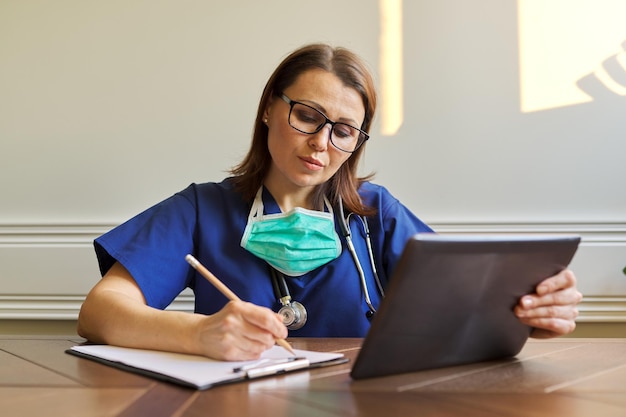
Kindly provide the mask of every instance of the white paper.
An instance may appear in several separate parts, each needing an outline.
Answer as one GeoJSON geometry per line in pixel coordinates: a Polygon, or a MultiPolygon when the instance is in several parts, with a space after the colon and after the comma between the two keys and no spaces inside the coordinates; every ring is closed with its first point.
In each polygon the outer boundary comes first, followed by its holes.
{"type": "MultiPolygon", "coordinates": [[[[243,378],[245,373],[233,372],[233,369],[248,364],[253,364],[258,361],[219,361],[200,356],[141,349],[128,348],[105,345],[79,345],[71,348],[72,351],[113,362],[152,372],[189,383],[201,389],[219,383],[243,378]]],[[[317,352],[295,349],[296,356],[307,358],[312,365],[318,363],[325,362],[340,358],[345,355],[339,353],[317,352]]],[[[275,346],[262,354],[261,359],[280,359],[293,357],[290,353],[280,346],[275,346]]]]}

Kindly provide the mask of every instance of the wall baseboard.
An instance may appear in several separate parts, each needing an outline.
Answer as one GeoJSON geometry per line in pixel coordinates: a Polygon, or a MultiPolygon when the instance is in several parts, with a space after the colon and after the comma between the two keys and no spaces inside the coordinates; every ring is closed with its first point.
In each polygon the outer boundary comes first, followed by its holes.
{"type": "MultiPolygon", "coordinates": [[[[81,295],[51,295],[47,296],[23,294],[25,295],[0,295],[0,320],[76,320],[81,306],[85,296],[81,295]]],[[[194,298],[192,294],[182,294],[166,309],[175,311],[194,312],[194,298]]]]}
{"type": "MultiPolygon", "coordinates": [[[[77,320],[34,320],[22,319],[18,320],[0,319],[0,335],[6,335],[19,337],[23,337],[37,335],[73,337],[73,339],[80,340],[80,338],[77,334],[77,320]]],[[[564,337],[571,338],[626,338],[626,322],[614,322],[610,323],[596,322],[591,323],[583,322],[579,322],[574,332],[564,337]]]]}
{"type": "MultiPolygon", "coordinates": [[[[112,224],[26,224],[22,225],[0,225],[0,274],[2,285],[0,296],[0,320],[76,320],[82,301],[89,290],[99,279],[92,243],[94,238],[112,228],[112,224]]],[[[448,222],[431,225],[440,233],[559,233],[580,235],[582,240],[579,250],[571,265],[579,280],[579,287],[585,296],[580,306],[579,323],[626,323],[626,278],[622,271],[626,263],[626,224],[609,222],[561,223],[552,222],[530,223],[519,222],[511,223],[448,222]]],[[[191,291],[184,291],[168,309],[192,312],[194,304],[191,291]]]]}
{"type": "MultiPolygon", "coordinates": [[[[40,296],[34,295],[28,295],[12,296],[0,295],[0,320],[76,320],[83,300],[85,296],[67,295],[40,296]]],[[[626,322],[626,296],[618,297],[589,296],[584,298],[579,307],[580,314],[577,321],[583,323],[607,323],[626,322]]],[[[171,310],[189,312],[194,312],[194,298],[192,294],[181,294],[167,309],[171,310]]]]}

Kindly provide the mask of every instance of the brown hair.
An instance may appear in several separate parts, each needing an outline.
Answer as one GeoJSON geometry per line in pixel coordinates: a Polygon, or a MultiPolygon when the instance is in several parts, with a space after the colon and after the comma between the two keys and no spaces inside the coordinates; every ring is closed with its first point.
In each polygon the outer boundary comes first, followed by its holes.
{"type": "MultiPolygon", "coordinates": [[[[299,75],[311,69],[319,68],[334,74],[347,86],[355,89],[361,96],[365,110],[365,116],[361,129],[368,132],[371,126],[376,107],[376,93],[372,77],[364,62],[355,54],[344,48],[334,47],[324,44],[310,44],[297,49],[285,58],[279,65],[269,79],[265,87],[259,104],[253,132],[251,147],[242,162],[230,171],[234,176],[235,187],[243,196],[246,201],[251,201],[262,184],[271,164],[271,156],[268,149],[268,129],[262,119],[270,98],[281,93],[296,81],[299,75]]],[[[358,163],[365,148],[365,143],[353,153],[327,182],[316,187],[312,201],[316,207],[323,207],[323,195],[327,196],[334,206],[341,195],[345,209],[360,215],[370,215],[375,212],[374,208],[368,207],[363,204],[357,190],[361,183],[371,178],[371,175],[359,178],[357,173],[358,163]]]]}

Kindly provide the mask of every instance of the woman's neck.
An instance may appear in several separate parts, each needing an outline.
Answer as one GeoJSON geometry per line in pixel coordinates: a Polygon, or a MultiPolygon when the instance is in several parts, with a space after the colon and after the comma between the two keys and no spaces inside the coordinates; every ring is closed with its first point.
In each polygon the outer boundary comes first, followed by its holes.
{"type": "Polygon", "coordinates": [[[296,207],[300,207],[308,209],[314,209],[311,199],[314,188],[305,188],[299,187],[292,189],[286,189],[282,187],[278,187],[273,184],[264,183],[264,185],[270,193],[283,213],[291,210],[296,207]]]}

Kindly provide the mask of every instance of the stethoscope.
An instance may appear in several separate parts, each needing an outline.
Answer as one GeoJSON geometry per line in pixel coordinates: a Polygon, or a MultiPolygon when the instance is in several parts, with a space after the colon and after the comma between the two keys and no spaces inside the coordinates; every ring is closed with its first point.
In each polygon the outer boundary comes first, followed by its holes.
{"type": "MultiPolygon", "coordinates": [[[[282,319],[285,326],[291,330],[297,330],[304,326],[308,318],[308,314],[305,307],[300,303],[292,299],[284,275],[270,266],[271,276],[275,295],[280,303],[281,307],[278,312],[282,319]]],[[[338,218],[341,231],[346,241],[346,244],[359,274],[360,283],[368,309],[365,316],[370,320],[374,317],[376,310],[372,303],[363,270],[352,240],[352,235],[349,223],[352,212],[345,218],[342,200],[340,196],[338,204],[339,208],[338,218]]],[[[369,229],[367,219],[363,216],[356,215],[363,227],[368,254],[376,285],[380,294],[384,297],[384,291],[376,269],[371,242],[369,229]]]]}

